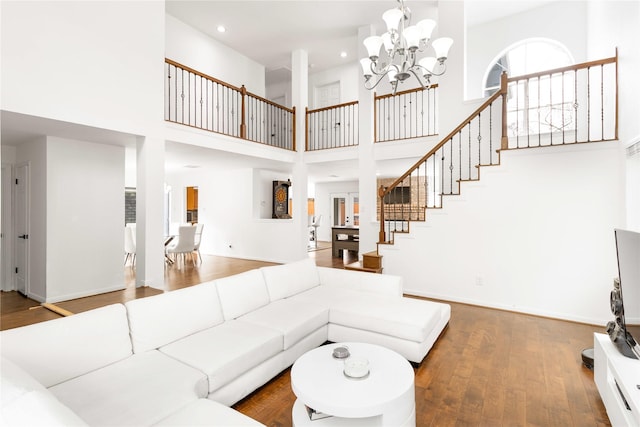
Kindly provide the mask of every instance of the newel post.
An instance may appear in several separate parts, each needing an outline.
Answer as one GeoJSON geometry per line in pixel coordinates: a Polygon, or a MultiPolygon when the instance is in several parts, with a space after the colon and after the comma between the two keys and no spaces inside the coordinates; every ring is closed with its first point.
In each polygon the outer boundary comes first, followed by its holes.
{"type": "Polygon", "coordinates": [[[307,107],[309,106],[305,107],[305,151],[309,151],[309,112],[308,114],[309,108],[307,107]]]}
{"type": "Polygon", "coordinates": [[[293,134],[292,141],[292,151],[296,151],[297,150],[296,139],[296,108],[294,105],[292,108],[292,130],[293,134]]]}
{"type": "Polygon", "coordinates": [[[500,91],[502,98],[502,122],[501,149],[505,150],[508,149],[507,121],[507,104],[508,82],[508,78],[507,73],[503,71],[500,78],[500,91]]]}
{"type": "Polygon", "coordinates": [[[247,132],[245,112],[245,101],[247,92],[246,87],[242,84],[240,94],[241,92],[241,115],[240,132],[240,136],[242,139],[246,139],[247,132]]]}
{"type": "Polygon", "coordinates": [[[383,185],[379,186],[378,193],[380,208],[380,222],[379,239],[379,243],[383,243],[386,242],[384,226],[385,226],[384,209],[384,201],[383,197],[385,190],[383,185]]]}

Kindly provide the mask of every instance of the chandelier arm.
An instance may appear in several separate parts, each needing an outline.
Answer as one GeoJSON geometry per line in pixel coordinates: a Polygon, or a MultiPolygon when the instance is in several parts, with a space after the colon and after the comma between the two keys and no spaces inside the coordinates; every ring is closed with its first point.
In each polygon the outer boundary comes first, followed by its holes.
{"type": "Polygon", "coordinates": [[[426,86],[423,82],[423,78],[420,77],[418,73],[417,74],[414,68],[409,69],[409,70],[414,76],[418,81],[423,89],[427,88],[427,84],[426,86]]]}
{"type": "Polygon", "coordinates": [[[376,80],[375,84],[374,84],[369,87],[367,87],[367,85],[368,81],[365,81],[365,88],[369,90],[373,89],[381,82],[384,77],[384,76],[388,75],[392,68],[396,70],[397,73],[399,70],[398,66],[395,64],[388,64],[388,66],[386,66],[386,69],[380,72],[373,70],[373,64],[372,67],[372,71],[374,76],[376,76],[376,80]]]}
{"type": "Polygon", "coordinates": [[[423,70],[426,70],[430,75],[437,76],[442,76],[446,71],[446,65],[444,61],[439,63],[442,68],[442,72],[436,72],[432,70],[430,70],[419,64],[415,64],[415,68],[419,68],[423,70]]]}

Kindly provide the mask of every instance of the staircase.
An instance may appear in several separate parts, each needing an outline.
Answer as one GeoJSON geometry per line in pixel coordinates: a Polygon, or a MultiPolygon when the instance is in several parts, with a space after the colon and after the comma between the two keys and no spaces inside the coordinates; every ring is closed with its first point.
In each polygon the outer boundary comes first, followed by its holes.
{"type": "Polygon", "coordinates": [[[502,75],[500,88],[466,119],[393,183],[379,188],[377,205],[380,227],[378,244],[393,244],[395,233],[409,233],[412,221],[426,221],[428,209],[442,209],[444,200],[449,196],[461,195],[461,183],[480,180],[482,168],[499,166],[501,152],[508,150],[559,146],[617,140],[617,51],[614,57],[517,77],[502,75]]]}

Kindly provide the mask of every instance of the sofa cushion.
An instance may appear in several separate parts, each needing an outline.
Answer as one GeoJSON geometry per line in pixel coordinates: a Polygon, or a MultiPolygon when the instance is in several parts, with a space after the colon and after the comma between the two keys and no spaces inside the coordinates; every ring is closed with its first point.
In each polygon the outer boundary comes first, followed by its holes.
{"type": "Polygon", "coordinates": [[[329,317],[330,323],[379,333],[417,342],[421,342],[425,340],[436,326],[442,317],[441,311],[444,304],[424,300],[396,297],[387,297],[362,293],[357,298],[347,299],[334,302],[331,307],[329,317]]]}
{"type": "Polygon", "coordinates": [[[294,295],[316,286],[320,284],[317,268],[314,259],[308,258],[303,260],[286,264],[274,266],[264,267],[260,269],[264,276],[270,296],[270,300],[274,301],[294,295]]]}
{"type": "Polygon", "coordinates": [[[335,304],[341,301],[345,300],[347,301],[356,299],[362,296],[364,293],[347,288],[335,286],[330,286],[320,285],[295,295],[286,299],[291,301],[311,303],[317,306],[321,306],[330,309],[335,304]]]}
{"type": "Polygon", "coordinates": [[[264,426],[264,425],[243,414],[220,403],[207,399],[198,399],[156,424],[158,426],[210,426],[215,425],[229,427],[243,426],[252,427],[264,426]]]}
{"type": "Polygon", "coordinates": [[[1,346],[0,350],[3,356],[9,359],[22,368],[44,386],[48,387],[95,370],[128,357],[132,352],[125,307],[120,304],[116,304],[61,318],[0,332],[1,346]]]}
{"type": "Polygon", "coordinates": [[[316,304],[311,301],[294,301],[290,299],[282,299],[273,302],[266,306],[240,317],[239,320],[275,329],[279,331],[283,336],[283,349],[287,350],[302,339],[321,327],[327,324],[329,319],[329,311],[327,307],[321,304],[316,304]]]}
{"type": "Polygon", "coordinates": [[[224,278],[215,281],[225,320],[232,320],[244,314],[269,304],[269,295],[263,275],[257,268],[249,271],[224,278]]]}
{"type": "Polygon", "coordinates": [[[204,374],[155,350],[144,353],[136,354],[126,359],[50,388],[52,393],[90,425],[119,425],[123,426],[150,425],[163,419],[193,401],[207,396],[207,379],[204,374]]]}
{"type": "Polygon", "coordinates": [[[126,303],[134,352],[138,353],[161,347],[183,337],[214,326],[224,321],[216,288],[213,281],[197,285],[149,297],[133,300],[126,303]]]}
{"type": "Polygon", "coordinates": [[[282,334],[276,330],[237,320],[231,320],[217,326],[186,337],[169,345],[161,347],[160,351],[205,373],[209,379],[209,392],[213,391],[226,384],[247,371],[282,351],[283,343],[282,334]]]}

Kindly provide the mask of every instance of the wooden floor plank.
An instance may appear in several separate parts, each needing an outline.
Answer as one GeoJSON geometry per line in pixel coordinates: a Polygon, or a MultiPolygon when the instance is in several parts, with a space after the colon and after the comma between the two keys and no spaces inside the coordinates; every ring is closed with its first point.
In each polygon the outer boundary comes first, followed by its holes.
{"type": "MultiPolygon", "coordinates": [[[[424,426],[610,426],[609,421],[593,380],[593,372],[582,365],[580,355],[582,349],[593,346],[593,332],[604,332],[602,327],[568,322],[450,302],[452,308],[451,321],[426,358],[415,370],[417,426],[424,426]]],[[[236,404],[234,408],[268,426],[291,427],[291,408],[296,396],[291,392],[290,373],[288,368],[267,384],[236,404]]],[[[188,263],[182,268],[167,267],[165,284],[170,291],[274,263],[202,255],[204,263],[195,265],[188,263]]],[[[0,329],[7,329],[61,317],[14,292],[1,292],[0,297],[0,329]]],[[[153,288],[135,288],[135,269],[126,268],[124,291],[56,303],[60,307],[75,313],[106,305],[161,293],[153,288]]],[[[317,265],[338,268],[357,260],[352,254],[346,253],[343,258],[332,258],[330,248],[308,253],[317,265]]]]}

